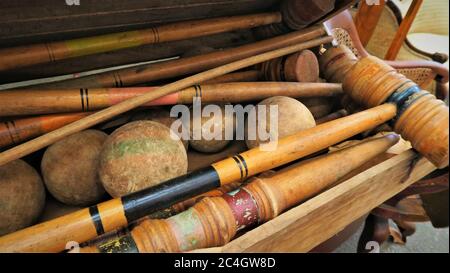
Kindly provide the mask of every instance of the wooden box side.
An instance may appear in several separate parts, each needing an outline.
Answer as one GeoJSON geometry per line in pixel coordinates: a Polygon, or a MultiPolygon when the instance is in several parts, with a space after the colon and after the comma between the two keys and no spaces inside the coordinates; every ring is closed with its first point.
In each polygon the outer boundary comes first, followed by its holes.
{"type": "Polygon", "coordinates": [[[350,224],[387,200],[430,173],[436,170],[435,166],[426,159],[421,157],[411,149],[381,163],[349,179],[296,207],[291,209],[274,219],[246,233],[223,247],[197,250],[196,252],[285,252],[307,252],[341,231],[350,224]]]}

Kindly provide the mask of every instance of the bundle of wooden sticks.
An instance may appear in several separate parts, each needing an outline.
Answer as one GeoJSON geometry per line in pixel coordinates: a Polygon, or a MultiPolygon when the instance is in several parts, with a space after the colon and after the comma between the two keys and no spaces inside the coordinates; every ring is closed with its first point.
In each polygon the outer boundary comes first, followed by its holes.
{"type": "Polygon", "coordinates": [[[76,39],[0,49],[0,71],[18,71],[59,61],[124,50],[138,50],[143,46],[168,42],[173,45],[185,43],[187,39],[203,39],[204,44],[191,47],[167,60],[109,69],[104,72],[31,85],[17,84],[0,91],[0,228],[0,252],[64,252],[69,242],[81,243],[81,252],[178,252],[223,245],[231,241],[237,233],[267,221],[334,185],[351,172],[395,145],[401,137],[409,141],[416,150],[439,168],[448,167],[448,106],[373,56],[358,60],[347,48],[334,46],[333,38],[321,23],[356,1],[320,0],[282,0],[263,13],[168,23],[146,29],[76,39]],[[329,147],[351,138],[361,138],[361,133],[388,123],[391,132],[382,137],[368,139],[355,146],[327,154],[329,147]],[[66,209],[65,213],[48,211],[55,205],[66,209]],[[356,111],[348,105],[355,103],[361,107],[356,111]],[[247,110],[245,115],[239,115],[239,109],[247,110]]]}

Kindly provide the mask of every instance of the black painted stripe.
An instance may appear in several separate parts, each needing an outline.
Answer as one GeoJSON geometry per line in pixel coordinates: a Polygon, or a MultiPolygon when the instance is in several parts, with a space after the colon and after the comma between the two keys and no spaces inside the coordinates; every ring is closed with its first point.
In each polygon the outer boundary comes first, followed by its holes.
{"type": "Polygon", "coordinates": [[[157,27],[154,27],[154,29],[156,37],[156,43],[159,43],[160,42],[160,38],[159,31],[157,27]]]}
{"type": "Polygon", "coordinates": [[[284,56],[282,59],[281,63],[280,72],[280,81],[286,81],[285,72],[285,65],[287,58],[287,56],[284,56]]]}
{"type": "Polygon", "coordinates": [[[19,142],[20,142],[22,138],[20,136],[19,132],[16,127],[15,121],[13,120],[11,120],[10,123],[13,129],[11,132],[12,136],[16,139],[14,141],[18,143],[19,142]]]}
{"type": "Polygon", "coordinates": [[[84,89],[82,88],[80,88],[80,93],[81,105],[83,113],[85,111],[84,96],[84,89]]]}
{"type": "Polygon", "coordinates": [[[119,83],[116,76],[116,73],[114,73],[112,74],[114,79],[115,85],[115,87],[119,87],[119,83]]]}
{"type": "Polygon", "coordinates": [[[192,86],[194,87],[195,91],[195,97],[198,98],[198,90],[197,85],[192,86]]]}
{"type": "Polygon", "coordinates": [[[197,85],[199,90],[200,96],[202,99],[202,89],[201,85],[197,85]]]}
{"type": "Polygon", "coordinates": [[[86,89],[88,88],[84,89],[86,102],[86,111],[90,111],[89,106],[89,100],[88,89],[86,89]]]}
{"type": "Polygon", "coordinates": [[[49,56],[51,62],[54,62],[55,60],[53,53],[53,51],[52,51],[50,46],[48,46],[50,45],[46,43],[45,45],[49,56]]]}
{"type": "Polygon", "coordinates": [[[248,176],[248,167],[246,162],[244,158],[239,154],[235,156],[240,159],[244,167],[245,171],[245,178],[249,177],[248,176]]]}
{"type": "Polygon", "coordinates": [[[89,211],[90,215],[95,227],[98,236],[99,235],[104,234],[104,229],[100,215],[98,209],[97,205],[89,207],[89,211]]]}
{"type": "Polygon", "coordinates": [[[395,118],[390,121],[390,125],[394,126],[397,121],[401,116],[415,101],[423,96],[418,96],[411,100],[413,96],[421,91],[420,87],[416,85],[415,85],[403,91],[397,91],[392,94],[387,100],[388,103],[392,103],[396,105],[397,105],[397,113],[395,118]]]}
{"type": "Polygon", "coordinates": [[[10,137],[12,144],[16,144],[16,142],[15,142],[12,129],[11,130],[9,123],[10,125],[10,121],[6,121],[5,123],[4,121],[5,126],[7,127],[8,133],[10,137]]]}
{"type": "Polygon", "coordinates": [[[124,196],[121,198],[124,210],[124,213],[129,223],[141,218],[154,212],[160,210],[167,208],[176,203],[198,195],[219,187],[220,187],[220,179],[216,170],[211,166],[186,175],[169,180],[154,187],[152,187],[124,196]]]}
{"type": "Polygon", "coordinates": [[[240,179],[242,180],[244,177],[243,165],[241,163],[239,159],[235,156],[231,158],[233,158],[233,159],[237,164],[240,170],[240,177],[241,175],[240,179]]]}
{"type": "Polygon", "coordinates": [[[394,127],[395,123],[403,114],[409,107],[415,103],[416,103],[416,101],[425,96],[430,95],[430,93],[426,92],[428,93],[422,93],[422,94],[411,99],[411,95],[402,105],[398,106],[397,116],[392,120],[392,123],[394,127]]]}
{"type": "Polygon", "coordinates": [[[153,33],[153,40],[154,38],[153,43],[157,43],[157,35],[155,30],[153,26],[151,29],[151,30],[153,33]]]}
{"type": "MultiPolygon", "coordinates": [[[[415,85],[403,91],[397,91],[392,94],[388,99],[387,102],[397,104],[395,105],[401,106],[413,95],[421,91],[420,87],[416,85],[415,85]]],[[[404,86],[405,85],[401,85],[397,90],[404,86]]]]}
{"type": "Polygon", "coordinates": [[[124,85],[121,78],[120,74],[116,74],[117,77],[119,81],[119,87],[123,87],[124,85]]]}

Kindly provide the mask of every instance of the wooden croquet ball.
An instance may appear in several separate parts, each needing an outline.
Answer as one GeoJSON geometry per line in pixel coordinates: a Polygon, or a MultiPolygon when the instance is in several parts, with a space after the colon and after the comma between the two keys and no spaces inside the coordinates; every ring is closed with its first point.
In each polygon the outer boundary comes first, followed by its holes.
{"type": "MultiPolygon", "coordinates": [[[[151,107],[153,108],[149,109],[142,110],[133,115],[131,119],[133,121],[144,120],[148,120],[157,122],[162,124],[170,128],[171,128],[173,124],[177,119],[173,117],[170,116],[170,111],[163,107],[151,107]]],[[[189,141],[187,140],[181,139],[182,143],[187,151],[189,145],[189,141]]]]}
{"type": "Polygon", "coordinates": [[[230,143],[230,139],[227,140],[226,135],[228,129],[234,136],[234,130],[235,126],[234,119],[234,115],[230,116],[225,114],[225,104],[220,104],[221,116],[216,116],[212,114],[209,117],[195,116],[191,113],[190,134],[190,142],[191,147],[200,152],[207,153],[214,153],[218,152],[222,150],[230,143]],[[221,139],[215,139],[205,138],[204,134],[208,132],[212,134],[211,138],[215,138],[216,136],[221,139]],[[199,136],[201,132],[201,139],[194,139],[194,133],[196,130],[199,136]],[[201,125],[201,127],[196,127],[195,124],[201,125]]]}
{"type": "Polygon", "coordinates": [[[7,234],[26,227],[34,223],[42,213],[45,203],[45,188],[40,176],[35,169],[22,160],[15,160],[0,167],[0,236],[7,234]]]}
{"type": "Polygon", "coordinates": [[[261,101],[258,105],[262,105],[267,106],[266,111],[266,115],[258,115],[258,111],[254,108],[251,111],[249,115],[256,114],[256,125],[252,125],[256,127],[256,139],[249,139],[252,138],[249,134],[248,119],[245,125],[246,144],[249,149],[257,147],[261,144],[268,141],[262,141],[259,136],[257,126],[261,126],[266,129],[266,132],[270,132],[270,113],[271,109],[270,106],[278,106],[278,139],[294,134],[302,130],[314,127],[316,124],[313,116],[306,106],[299,101],[290,97],[276,96],[261,101]]]}
{"type": "Polygon", "coordinates": [[[114,197],[122,196],[145,188],[154,186],[169,179],[183,175],[187,172],[187,168],[188,164],[186,151],[181,141],[172,139],[170,128],[160,123],[152,121],[134,121],[119,128],[112,133],[105,142],[100,157],[99,175],[103,185],[108,193],[114,197]]]}
{"type": "Polygon", "coordinates": [[[108,135],[101,131],[95,130],[86,130],[67,137],[55,143],[48,148],[44,154],[41,164],[41,169],[46,186],[49,191],[56,199],[65,204],[79,206],[87,206],[99,202],[106,193],[101,183],[98,175],[99,157],[102,146],[108,135]]]}

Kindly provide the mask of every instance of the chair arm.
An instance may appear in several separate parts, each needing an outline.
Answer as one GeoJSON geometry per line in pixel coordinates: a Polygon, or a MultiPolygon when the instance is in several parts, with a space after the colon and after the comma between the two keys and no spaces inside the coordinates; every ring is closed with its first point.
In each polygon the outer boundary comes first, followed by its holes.
{"type": "Polygon", "coordinates": [[[360,39],[355,25],[353,21],[353,18],[349,10],[346,10],[341,13],[337,15],[325,22],[326,28],[327,26],[330,30],[333,29],[340,28],[346,30],[350,36],[353,43],[360,56],[361,57],[365,57],[370,56],[362,44],[360,39]]]}
{"type": "Polygon", "coordinates": [[[440,83],[444,83],[444,84],[449,82],[449,72],[448,68],[444,65],[433,61],[419,60],[409,60],[405,61],[384,61],[388,64],[397,69],[420,68],[428,68],[430,69],[437,75],[436,80],[440,83]]]}

